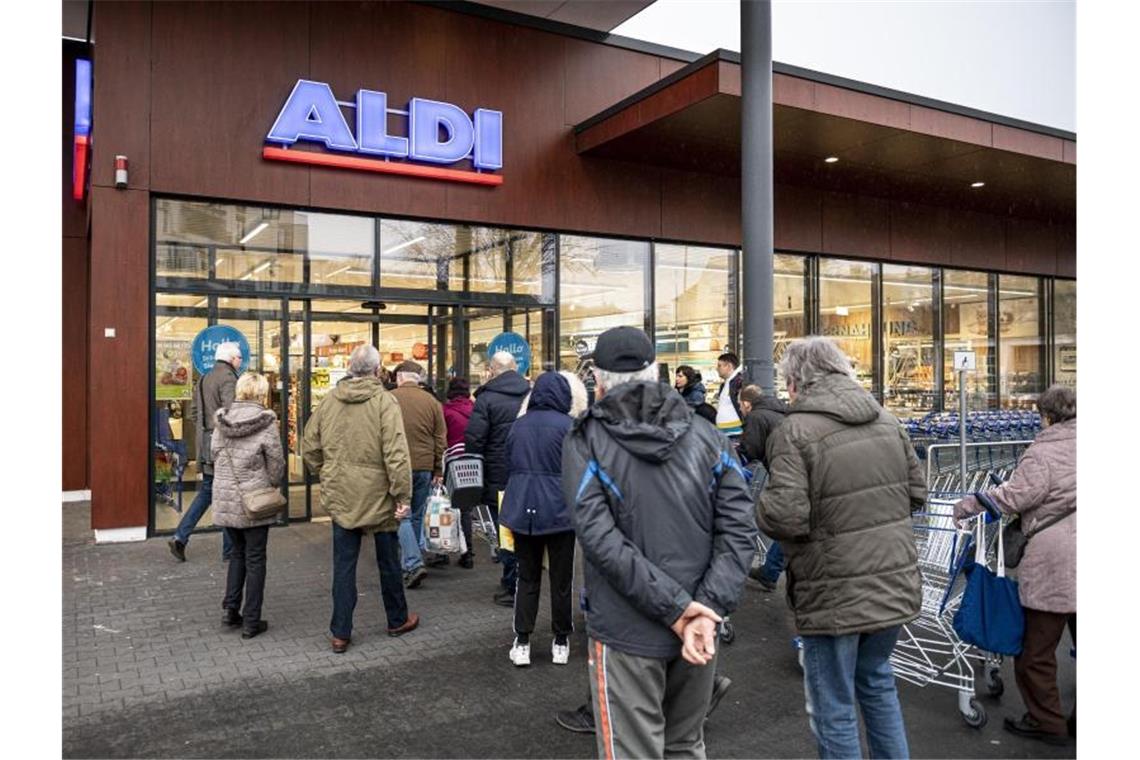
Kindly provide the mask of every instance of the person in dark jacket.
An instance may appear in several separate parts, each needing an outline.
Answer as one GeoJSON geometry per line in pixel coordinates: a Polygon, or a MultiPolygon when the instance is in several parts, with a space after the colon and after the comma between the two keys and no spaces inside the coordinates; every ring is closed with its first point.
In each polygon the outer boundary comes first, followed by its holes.
{"type": "Polygon", "coordinates": [[[716,625],[737,606],[755,545],[756,527],[744,475],[729,441],[693,411],[675,391],[658,382],[653,343],[643,331],[628,326],[606,330],[599,338],[593,355],[600,400],[574,424],[563,444],[562,487],[584,555],[593,712],[598,716],[597,744],[600,757],[663,757],[668,734],[670,754],[704,757],[703,725],[713,691],[716,625]]]}
{"type": "MultiPolygon", "coordinates": [[[[192,398],[194,420],[196,425],[197,447],[197,458],[202,475],[202,480],[192,504],[180,521],[172,539],[167,543],[171,552],[179,561],[187,561],[185,552],[190,540],[190,535],[213,500],[214,464],[211,447],[211,435],[216,423],[217,411],[228,409],[234,400],[236,383],[243,361],[242,350],[237,342],[222,342],[215,351],[215,363],[211,371],[201,377],[192,398]]],[[[231,540],[228,534],[223,533],[223,560],[228,560],[231,552],[231,540]]]]}
{"type": "Polygon", "coordinates": [[[909,751],[890,658],[901,627],[919,614],[922,597],[911,514],[926,504],[925,478],[905,429],[853,377],[847,356],[828,338],[815,336],[790,343],[781,365],[791,400],[786,419],[766,443],[771,475],[757,505],[760,530],[782,542],[787,556],[787,594],[802,641],[806,706],[821,758],[858,758],[861,753],[856,701],[861,709],[871,757],[907,758],[909,751]]]}
{"type": "Polygon", "coordinates": [[[571,423],[571,390],[566,378],[555,372],[545,372],[536,380],[526,413],[515,423],[508,437],[508,461],[510,472],[499,519],[513,533],[518,564],[518,580],[514,611],[515,639],[508,657],[517,666],[530,665],[530,636],[534,629],[540,598],[544,551],[548,553],[553,640],[552,655],[554,664],[566,665],[569,657],[569,635],[572,631],[572,587],[575,538],[568,509],[561,491],[562,443],[571,423]]]}
{"type": "MultiPolygon", "coordinates": [[[[750,466],[757,468],[755,477],[767,477],[767,462],[766,445],[771,434],[785,419],[787,408],[781,399],[764,395],[760,386],[750,385],[742,388],[739,399],[741,410],[744,415],[744,432],[740,442],[741,453],[750,466]]],[[[774,591],[784,567],[784,555],[780,542],[774,540],[768,547],[763,564],[750,570],[749,575],[764,591],[774,591]]]]}
{"type": "MultiPolygon", "coordinates": [[[[470,387],[467,379],[456,377],[450,381],[446,392],[447,399],[443,406],[443,412],[447,430],[447,455],[454,456],[465,452],[464,442],[465,434],[475,404],[470,394],[470,387]]],[[[461,508],[461,525],[468,551],[459,557],[459,565],[466,569],[472,569],[474,565],[474,551],[472,523],[473,519],[472,510],[468,508],[461,508]]]]}
{"type": "MultiPolygon", "coordinates": [[[[530,384],[518,373],[514,356],[504,351],[493,355],[489,363],[491,379],[475,391],[475,403],[464,438],[467,453],[483,455],[484,481],[483,502],[490,510],[497,531],[499,493],[505,489],[508,479],[507,454],[507,438],[524,398],[530,391],[530,384]]],[[[499,560],[503,567],[500,590],[494,595],[495,603],[505,606],[513,606],[517,576],[517,567],[513,553],[499,548],[499,560]]]]}
{"type": "Polygon", "coordinates": [[[695,408],[706,402],[706,389],[702,381],[702,377],[699,371],[688,365],[682,365],[677,368],[675,378],[675,388],[691,407],[695,408]]]}

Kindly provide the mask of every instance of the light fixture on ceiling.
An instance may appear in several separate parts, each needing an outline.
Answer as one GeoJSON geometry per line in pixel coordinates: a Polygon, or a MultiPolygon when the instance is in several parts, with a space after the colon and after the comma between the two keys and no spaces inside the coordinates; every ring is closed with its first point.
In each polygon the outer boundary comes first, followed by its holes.
{"type": "Polygon", "coordinates": [[[977,189],[985,186],[985,182],[983,181],[976,181],[971,184],[971,188],[977,189]]]}
{"type": "Polygon", "coordinates": [[[833,164],[839,162],[839,158],[835,156],[829,156],[824,159],[824,163],[833,164]]]}
{"type": "Polygon", "coordinates": [[[836,306],[836,315],[845,317],[849,315],[849,309],[845,306],[836,306]]]}
{"type": "Polygon", "coordinates": [[[388,255],[425,240],[426,236],[419,236],[417,237],[383,251],[383,255],[388,255]]]}
{"type": "Polygon", "coordinates": [[[245,245],[268,227],[268,222],[262,221],[242,237],[239,241],[239,245],[245,245]]]}

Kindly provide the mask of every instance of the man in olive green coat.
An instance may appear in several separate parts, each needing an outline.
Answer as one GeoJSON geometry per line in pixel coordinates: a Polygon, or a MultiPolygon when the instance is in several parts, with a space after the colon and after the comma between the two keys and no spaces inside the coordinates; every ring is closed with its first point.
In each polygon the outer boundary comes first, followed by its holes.
{"type": "Polygon", "coordinates": [[[828,338],[813,337],[791,343],[781,364],[791,400],[786,419],[766,443],[771,478],[757,505],[759,529],[782,542],[787,558],[787,593],[803,643],[807,709],[821,757],[861,757],[856,701],[862,710],[871,757],[907,758],[908,746],[889,658],[902,625],[917,617],[922,600],[911,514],[925,505],[926,491],[923,473],[907,436],[897,419],[883,408],[852,378],[849,358],[828,338]]]}
{"type": "Polygon", "coordinates": [[[408,612],[403,588],[397,533],[399,520],[407,518],[412,491],[409,452],[399,405],[379,380],[380,362],[379,352],[368,344],[355,349],[350,358],[349,374],[318,406],[305,429],[303,458],[310,471],[321,478],[321,503],[332,519],[334,566],[332,619],[330,624],[333,652],[343,653],[350,644],[353,613],[357,598],[356,577],[361,538],[365,534],[373,534],[389,636],[399,636],[418,627],[419,615],[408,612]]]}

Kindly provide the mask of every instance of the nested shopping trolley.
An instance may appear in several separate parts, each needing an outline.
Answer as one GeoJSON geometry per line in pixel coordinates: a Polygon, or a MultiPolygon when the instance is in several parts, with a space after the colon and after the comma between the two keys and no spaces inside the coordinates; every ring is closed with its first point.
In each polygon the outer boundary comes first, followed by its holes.
{"type": "Polygon", "coordinates": [[[976,697],[978,675],[983,678],[982,687],[990,696],[1000,696],[1004,688],[1000,674],[1001,658],[981,652],[961,640],[952,626],[952,620],[961,603],[965,582],[962,568],[967,558],[974,554],[976,535],[982,535],[988,557],[994,553],[1000,522],[984,523],[984,516],[969,521],[980,528],[959,530],[953,519],[954,499],[930,498],[925,511],[915,515],[914,528],[922,586],[921,610],[918,618],[902,627],[891,661],[896,676],[918,686],[934,685],[957,691],[958,709],[964,722],[971,727],[980,728],[988,721],[985,709],[976,697]]]}

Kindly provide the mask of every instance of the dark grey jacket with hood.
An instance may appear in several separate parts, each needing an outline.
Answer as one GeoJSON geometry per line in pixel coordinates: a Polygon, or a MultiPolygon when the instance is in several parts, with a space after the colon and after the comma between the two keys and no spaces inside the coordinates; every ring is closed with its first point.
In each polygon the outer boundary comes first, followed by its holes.
{"type": "Polygon", "coordinates": [[[911,514],[925,505],[925,477],[904,428],[855,381],[845,375],[831,374],[804,389],[787,410],[786,420],[768,438],[769,481],[757,504],[759,529],[781,542],[787,559],[787,592],[800,634],[833,636],[873,632],[910,621],[920,613],[921,593],[911,514]]]}
{"type": "Polygon", "coordinates": [[[696,415],[676,391],[657,382],[637,382],[616,387],[576,421],[562,446],[562,487],[584,555],[588,634],[621,652],[645,657],[674,658],[680,655],[681,641],[669,628],[693,599],[724,615],[736,608],[755,548],[756,525],[743,473],[729,441],[710,423],[696,415]]]}

